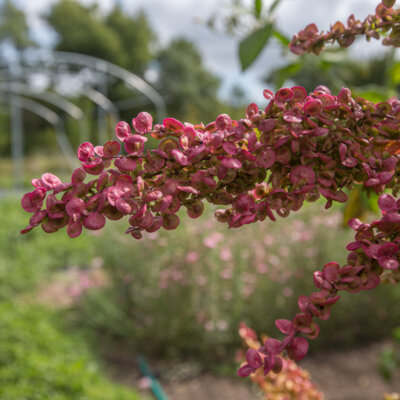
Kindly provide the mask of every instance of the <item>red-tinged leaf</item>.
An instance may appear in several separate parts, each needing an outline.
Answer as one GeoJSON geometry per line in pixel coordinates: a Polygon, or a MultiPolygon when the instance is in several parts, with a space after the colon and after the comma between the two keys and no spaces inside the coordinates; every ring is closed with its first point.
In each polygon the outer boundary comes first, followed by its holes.
{"type": "Polygon", "coordinates": [[[398,210],[399,208],[397,204],[397,202],[391,195],[387,194],[383,194],[379,197],[378,202],[378,204],[380,209],[385,212],[393,212],[398,210]]]}
{"type": "Polygon", "coordinates": [[[340,265],[335,262],[331,262],[326,264],[325,265],[322,272],[325,279],[330,282],[334,282],[338,279],[340,270],[340,265]]]}
{"type": "Polygon", "coordinates": [[[174,118],[165,118],[163,121],[163,126],[164,124],[165,128],[174,133],[178,133],[182,131],[184,129],[184,125],[178,120],[174,118]]]}
{"type": "Polygon", "coordinates": [[[78,155],[78,159],[83,162],[86,162],[93,157],[94,157],[94,149],[93,145],[89,142],[84,142],[86,143],[83,143],[79,146],[77,154],[78,155]]]}
{"type": "Polygon", "coordinates": [[[295,361],[299,361],[304,358],[308,351],[309,346],[308,342],[305,338],[299,337],[295,337],[286,349],[289,357],[295,361]]]}
{"type": "Polygon", "coordinates": [[[83,219],[83,224],[86,229],[93,230],[97,230],[103,228],[106,222],[104,215],[96,212],[97,213],[92,213],[87,217],[83,219]]]}
{"type": "Polygon", "coordinates": [[[227,114],[221,114],[217,117],[216,122],[216,128],[219,130],[226,131],[231,129],[232,127],[232,122],[231,117],[227,114]]]}
{"type": "Polygon", "coordinates": [[[274,95],[272,91],[268,89],[266,89],[263,91],[263,95],[265,99],[269,100],[273,99],[274,95]]]}
{"type": "Polygon", "coordinates": [[[294,317],[293,321],[293,325],[296,329],[301,331],[302,332],[308,331],[312,323],[312,319],[311,316],[305,313],[299,313],[294,317]]]}
{"type": "Polygon", "coordinates": [[[264,345],[264,348],[268,354],[278,354],[282,351],[281,347],[281,343],[279,340],[271,338],[269,338],[265,341],[264,345]]]}
{"type": "Polygon", "coordinates": [[[349,227],[350,227],[355,230],[357,230],[363,225],[362,221],[361,221],[357,218],[351,218],[348,223],[349,227]]]}
{"type": "Polygon", "coordinates": [[[237,375],[241,377],[246,377],[253,373],[254,372],[254,368],[253,368],[248,364],[246,364],[239,368],[238,372],[237,370],[237,375]]]}
{"type": "Polygon", "coordinates": [[[137,116],[137,117],[132,120],[132,124],[134,129],[138,132],[142,134],[149,132],[152,128],[153,120],[152,116],[149,113],[145,112],[140,112],[137,116]]]}
{"type": "Polygon", "coordinates": [[[86,178],[86,174],[85,170],[81,167],[77,168],[76,168],[73,173],[71,178],[71,182],[73,186],[77,186],[80,183],[84,182],[85,178],[86,178]]]}
{"type": "MultiPolygon", "coordinates": [[[[314,322],[313,322],[310,327],[310,332],[307,333],[307,337],[310,339],[315,339],[318,337],[320,330],[319,325],[314,322]]],[[[322,319],[327,319],[329,316],[329,312],[325,315],[321,314],[318,316],[322,319]]]]}
{"type": "Polygon", "coordinates": [[[393,156],[394,155],[400,154],[400,140],[392,140],[386,145],[385,149],[387,152],[393,156]]]}
{"type": "Polygon", "coordinates": [[[275,356],[274,362],[274,366],[273,366],[272,370],[274,373],[278,373],[282,371],[283,366],[283,362],[281,358],[282,357],[275,356]]]}
{"type": "Polygon", "coordinates": [[[294,328],[293,327],[292,321],[284,319],[279,319],[275,321],[275,323],[276,327],[280,330],[279,331],[286,335],[287,335],[293,332],[294,328]]]}
{"type": "Polygon", "coordinates": [[[246,353],[246,359],[248,363],[251,367],[256,369],[260,367],[262,364],[262,359],[259,353],[254,349],[248,349],[246,353]]]}
{"type": "Polygon", "coordinates": [[[50,173],[46,173],[42,175],[41,180],[46,189],[50,189],[54,188],[57,185],[62,183],[60,179],[56,176],[50,173]]]}
{"type": "Polygon", "coordinates": [[[125,157],[119,158],[115,160],[114,165],[122,172],[130,172],[135,170],[137,166],[137,162],[134,158],[126,156],[125,157]]]}
{"type": "Polygon", "coordinates": [[[103,153],[105,157],[112,157],[118,155],[120,151],[121,147],[119,142],[117,141],[107,141],[103,147],[103,153]]]}
{"type": "Polygon", "coordinates": [[[74,222],[73,220],[70,220],[67,226],[67,233],[69,237],[74,238],[79,237],[82,231],[82,223],[79,221],[74,222]]]}
{"type": "Polygon", "coordinates": [[[304,295],[300,295],[298,299],[298,305],[301,311],[304,313],[308,311],[310,305],[310,301],[308,297],[304,295]]]}
{"type": "Polygon", "coordinates": [[[240,160],[234,158],[228,157],[224,157],[221,163],[224,167],[225,167],[229,169],[240,169],[242,166],[242,164],[240,160]]]}

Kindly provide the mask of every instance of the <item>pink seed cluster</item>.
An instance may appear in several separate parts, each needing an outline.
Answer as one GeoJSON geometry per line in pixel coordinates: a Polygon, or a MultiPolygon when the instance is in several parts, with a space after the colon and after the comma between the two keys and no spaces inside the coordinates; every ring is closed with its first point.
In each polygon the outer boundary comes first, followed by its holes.
{"type": "MultiPolygon", "coordinates": [[[[279,374],[272,373],[266,376],[259,372],[251,376],[252,381],[257,384],[264,393],[264,400],[287,399],[296,399],[319,400],[323,400],[323,394],[317,390],[315,386],[311,381],[308,372],[301,368],[297,364],[286,357],[282,357],[282,369],[279,374]]],[[[240,323],[239,334],[247,346],[253,350],[252,354],[257,354],[257,350],[261,345],[255,332],[243,323],[240,323]]],[[[248,351],[247,359],[251,358],[248,351]]],[[[242,357],[239,358],[241,362],[242,357]]]]}
{"type": "Polygon", "coordinates": [[[357,20],[352,14],[348,19],[346,25],[339,21],[332,26],[328,32],[320,32],[314,23],[310,24],[303,30],[294,36],[290,44],[290,48],[293,53],[300,55],[306,52],[313,53],[317,55],[323,50],[325,44],[337,42],[341,47],[347,47],[351,45],[357,36],[364,35],[368,41],[372,38],[377,39],[384,35],[382,45],[400,47],[400,33],[399,29],[400,21],[400,9],[394,9],[392,8],[396,0],[384,0],[376,6],[375,14],[367,15],[364,21],[357,20]]]}
{"type": "MultiPolygon", "coordinates": [[[[225,114],[219,115],[213,123],[194,125],[169,118],[153,127],[152,117],[143,111],[132,122],[132,127],[122,120],[115,127],[116,139],[96,147],[87,141],[78,148],[78,157],[82,165],[73,172],[70,182],[63,183],[55,176],[48,173],[32,181],[35,189],[22,197],[22,208],[33,214],[23,234],[40,225],[49,234],[65,226],[70,237],[79,237],[83,227],[90,230],[102,229],[107,219],[116,220],[126,216],[130,222],[126,232],[139,240],[144,232],[175,229],[181,223],[177,213],[183,206],[191,218],[198,218],[204,210],[204,201],[226,207],[215,211],[217,220],[235,228],[268,218],[275,221],[276,215],[284,217],[300,209],[305,201],[313,201],[321,196],[325,198],[327,209],[333,201],[346,202],[347,196],[344,189],[350,189],[356,183],[363,185],[364,190],[380,193],[389,188],[395,195],[400,188],[399,173],[400,141],[398,133],[400,128],[400,101],[394,99],[376,104],[361,98],[353,98],[349,89],[343,88],[336,97],[325,86],[319,86],[309,95],[301,86],[279,89],[275,94],[266,89],[263,96],[270,102],[263,110],[253,103],[247,107],[245,118],[235,121],[225,114]],[[145,150],[147,134],[159,140],[158,149],[145,150]],[[85,183],[87,174],[94,178],[85,183]]],[[[387,194],[381,196],[379,204],[384,216],[369,226],[353,219],[350,226],[357,231],[355,242],[350,244],[348,263],[342,267],[335,263],[329,263],[313,277],[319,292],[299,298],[300,313],[291,320],[277,320],[276,325],[286,337],[281,341],[270,338],[259,351],[249,350],[247,364],[238,371],[242,377],[260,368],[266,373],[280,370],[283,364],[279,355],[284,349],[294,361],[303,358],[308,350],[308,341],[300,333],[311,339],[318,336],[319,328],[313,319],[329,317],[330,307],[339,299],[338,290],[354,292],[370,289],[379,284],[381,273],[398,270],[399,222],[399,202],[387,194]]]]}
{"type": "Polygon", "coordinates": [[[305,200],[313,201],[321,195],[327,199],[327,208],[335,201],[344,202],[348,199],[343,189],[351,187],[354,182],[363,183],[365,188],[379,193],[389,187],[398,191],[399,181],[393,178],[398,171],[398,139],[400,102],[396,100],[375,104],[359,98],[353,100],[349,89],[342,89],[338,96],[333,96],[326,87],[320,86],[308,95],[303,87],[282,88],[274,95],[267,90],[263,93],[271,101],[263,111],[254,104],[248,106],[245,118],[235,122],[225,113],[208,125],[193,125],[169,118],[153,128],[151,115],[141,112],[133,121],[134,132],[126,122],[120,121],[115,128],[117,139],[95,147],[87,141],[78,148],[78,157],[82,165],[73,172],[70,182],[63,183],[54,175],[47,173],[39,179],[31,180],[35,190],[24,195],[22,205],[25,210],[34,214],[23,234],[39,224],[47,232],[54,232],[65,226],[70,237],[79,236],[83,227],[94,230],[102,228],[108,219],[115,220],[128,216],[130,226],[126,231],[138,240],[144,231],[153,232],[161,228],[174,230],[179,224],[178,212],[182,206],[193,219],[203,214],[204,201],[227,207],[216,212],[217,219],[233,228],[268,218],[275,221],[275,214],[282,217],[301,208],[305,200]],[[160,140],[158,148],[145,151],[144,146],[148,134],[160,140]],[[87,174],[96,178],[85,183],[87,174]]]}

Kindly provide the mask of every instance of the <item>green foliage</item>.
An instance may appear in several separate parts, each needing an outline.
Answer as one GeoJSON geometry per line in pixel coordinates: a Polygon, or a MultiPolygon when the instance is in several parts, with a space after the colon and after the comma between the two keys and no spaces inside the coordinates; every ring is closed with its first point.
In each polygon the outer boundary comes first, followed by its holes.
{"type": "Polygon", "coordinates": [[[16,198],[10,197],[0,201],[0,244],[0,300],[11,298],[24,292],[33,290],[37,284],[43,281],[52,272],[75,264],[83,266],[89,262],[96,254],[95,237],[86,234],[78,241],[73,241],[64,233],[49,236],[45,235],[40,231],[34,232],[30,235],[21,236],[19,232],[26,224],[26,215],[20,206],[19,202],[16,198]]]}
{"type": "Polygon", "coordinates": [[[17,302],[1,302],[0,307],[0,398],[10,400],[134,400],[140,399],[136,393],[123,387],[110,383],[99,369],[96,361],[90,354],[80,337],[71,332],[65,334],[59,316],[43,307],[23,305],[17,302]]]}
{"type": "Polygon", "coordinates": [[[119,37],[124,56],[126,60],[122,66],[133,72],[142,74],[153,56],[151,49],[155,42],[156,38],[144,13],[139,13],[134,16],[124,13],[117,5],[106,18],[105,22],[107,26],[113,30],[119,37]]]}
{"type": "Polygon", "coordinates": [[[101,20],[96,16],[96,7],[86,7],[73,0],[61,0],[53,6],[47,18],[50,25],[54,28],[58,35],[59,39],[56,49],[63,51],[72,51],[102,58],[117,64],[122,65],[126,62],[126,56],[120,40],[117,34],[110,28],[103,24],[101,20]]]}
{"type": "Polygon", "coordinates": [[[30,304],[39,285],[48,282],[54,271],[74,264],[85,266],[92,258],[96,248],[94,237],[86,236],[79,241],[72,241],[65,235],[45,236],[40,232],[29,237],[20,235],[18,230],[26,224],[26,217],[15,198],[3,198],[0,202],[0,264],[0,398],[10,400],[134,400],[139,398],[135,392],[111,383],[99,368],[98,362],[90,353],[85,343],[85,338],[75,332],[68,332],[60,314],[43,306],[30,304]]]}
{"type": "Polygon", "coordinates": [[[13,4],[12,0],[4,0],[0,8],[0,42],[6,40],[10,40],[17,49],[21,50],[32,45],[33,43],[29,37],[29,31],[25,15],[23,11],[18,8],[13,4]]]}
{"type": "Polygon", "coordinates": [[[283,86],[289,82],[293,82],[298,85],[305,87],[307,91],[311,91],[322,82],[334,92],[339,92],[342,87],[348,87],[354,92],[356,96],[362,96],[370,94],[372,96],[366,98],[372,101],[381,101],[396,94],[394,90],[398,84],[397,80],[398,76],[397,68],[394,62],[393,53],[390,51],[381,56],[362,61],[351,58],[345,49],[327,49],[318,56],[307,54],[295,57],[287,52],[286,52],[288,63],[269,72],[265,79],[267,83],[271,83],[278,88],[283,86]]]}
{"type": "Polygon", "coordinates": [[[254,0],[254,11],[256,18],[260,19],[262,8],[262,0],[254,0]]]}
{"type": "Polygon", "coordinates": [[[271,22],[267,22],[264,27],[257,29],[241,41],[239,45],[239,57],[241,65],[243,71],[247,69],[255,60],[263,49],[267,44],[273,32],[273,25],[271,22]]]}
{"type": "Polygon", "coordinates": [[[159,76],[157,84],[157,88],[166,100],[168,114],[182,120],[202,121],[206,123],[216,118],[222,108],[218,98],[219,79],[206,70],[203,64],[200,53],[193,43],[185,39],[181,38],[172,41],[167,48],[163,49],[159,54],[157,58],[159,65],[159,76]]]}
{"type": "Polygon", "coordinates": [[[400,326],[399,328],[394,329],[392,334],[393,338],[393,344],[385,346],[380,355],[378,367],[380,373],[384,379],[388,380],[392,379],[394,375],[400,368],[400,326]]]}
{"type": "Polygon", "coordinates": [[[142,74],[152,57],[151,48],[155,41],[155,36],[148,22],[146,17],[143,13],[133,16],[123,12],[119,6],[115,6],[111,12],[104,17],[100,16],[96,7],[86,7],[74,0],[61,0],[53,6],[47,20],[57,33],[59,37],[58,50],[71,51],[86,54],[105,59],[111,62],[126,68],[136,73],[142,74]]]}
{"type": "Polygon", "coordinates": [[[272,13],[276,8],[279,4],[281,0],[274,0],[271,5],[269,9],[269,13],[272,13]]]}

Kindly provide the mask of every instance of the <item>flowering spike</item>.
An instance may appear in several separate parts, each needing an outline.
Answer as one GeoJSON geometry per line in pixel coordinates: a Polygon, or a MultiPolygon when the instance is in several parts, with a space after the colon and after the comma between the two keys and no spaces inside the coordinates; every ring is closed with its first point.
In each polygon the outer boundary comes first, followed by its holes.
{"type": "MultiPolygon", "coordinates": [[[[54,175],[47,173],[32,181],[34,189],[23,196],[21,202],[23,209],[32,214],[27,225],[20,233],[27,233],[39,224],[46,233],[53,233],[64,227],[71,238],[79,236],[83,228],[91,230],[101,229],[107,220],[117,220],[126,216],[129,223],[126,233],[139,240],[146,232],[177,229],[180,222],[177,212],[184,206],[190,218],[198,218],[204,211],[204,200],[226,208],[215,211],[216,219],[234,228],[268,218],[273,221],[301,208],[305,201],[312,201],[323,195],[328,209],[335,202],[347,202],[346,189],[350,189],[355,182],[361,184],[366,192],[381,194],[378,203],[383,216],[371,225],[352,218],[348,224],[356,231],[354,240],[346,246],[349,253],[346,266],[331,262],[312,275],[317,292],[298,298],[299,313],[291,320],[276,320],[276,326],[285,337],[281,340],[269,338],[260,349],[248,352],[247,362],[237,373],[242,376],[248,376],[260,368],[266,373],[283,369],[280,354],[284,349],[295,361],[303,358],[308,349],[308,341],[298,335],[303,334],[312,340],[319,335],[319,327],[315,319],[328,319],[331,307],[339,300],[338,290],[354,293],[375,288],[380,282],[382,273],[391,278],[397,276],[399,269],[399,251],[400,201],[383,191],[391,190],[395,196],[399,188],[398,178],[400,174],[399,101],[394,99],[376,104],[360,98],[353,98],[350,90],[343,88],[336,97],[325,86],[319,86],[308,95],[303,87],[281,88],[275,95],[266,89],[264,96],[271,101],[263,112],[254,102],[246,110],[246,117],[235,122],[225,113],[206,125],[193,125],[168,118],[153,127],[150,114],[140,113],[132,121],[134,133],[126,122],[119,122],[115,129],[117,139],[95,147],[89,142],[79,145],[78,156],[82,166],[73,171],[70,182],[63,182],[54,175]],[[147,133],[160,142],[158,148],[144,151],[147,133]],[[90,182],[85,182],[88,174],[92,175],[90,182]],[[121,153],[121,142],[126,153],[121,153]]],[[[312,23],[304,30],[297,46],[305,39],[311,43],[319,29],[312,23]]],[[[339,35],[348,28],[337,24],[333,27],[339,35]]]]}

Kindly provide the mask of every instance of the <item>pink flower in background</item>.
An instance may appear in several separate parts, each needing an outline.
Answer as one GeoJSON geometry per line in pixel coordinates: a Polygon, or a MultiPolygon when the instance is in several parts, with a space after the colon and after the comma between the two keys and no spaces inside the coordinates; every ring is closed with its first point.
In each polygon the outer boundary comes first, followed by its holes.
{"type": "Polygon", "coordinates": [[[248,284],[244,286],[242,290],[242,295],[244,298],[248,298],[254,291],[255,288],[253,284],[248,284]]]}
{"type": "Polygon", "coordinates": [[[160,280],[159,284],[159,288],[161,289],[165,289],[168,288],[169,285],[167,280],[160,280]]]}
{"type": "Polygon", "coordinates": [[[180,271],[175,270],[171,273],[171,277],[174,281],[178,282],[181,281],[184,277],[183,273],[180,271]]]}
{"type": "Polygon", "coordinates": [[[220,251],[220,257],[221,261],[225,261],[226,262],[232,260],[232,258],[233,256],[231,251],[230,248],[226,247],[223,247],[220,251]]]}
{"type": "Polygon", "coordinates": [[[271,235],[266,235],[264,238],[264,244],[268,246],[272,246],[275,242],[275,238],[271,235]]]}
{"type": "Polygon", "coordinates": [[[268,257],[268,261],[275,267],[277,267],[281,265],[281,261],[280,260],[276,255],[273,254],[268,257]]]}
{"type": "Polygon", "coordinates": [[[146,236],[148,239],[153,241],[158,239],[159,238],[159,234],[156,230],[155,232],[149,232],[146,236]]]}
{"type": "Polygon", "coordinates": [[[317,255],[318,251],[316,248],[310,247],[305,250],[305,256],[309,258],[311,258],[317,255]]]}
{"type": "Polygon", "coordinates": [[[233,273],[231,269],[226,268],[224,269],[220,272],[220,276],[222,279],[226,279],[227,280],[232,279],[233,275],[233,273]]]}
{"type": "Polygon", "coordinates": [[[101,257],[95,257],[92,259],[91,266],[91,267],[97,269],[97,268],[101,268],[104,264],[104,259],[101,257]]]}
{"type": "Polygon", "coordinates": [[[74,285],[68,288],[68,294],[72,297],[77,297],[81,295],[83,291],[81,287],[78,285],[74,285]]]}
{"type": "Polygon", "coordinates": [[[82,290],[86,290],[92,287],[92,283],[90,279],[87,275],[82,275],[80,279],[80,283],[81,287],[82,290]]]}
{"type": "Polygon", "coordinates": [[[205,321],[204,327],[206,331],[213,331],[215,329],[215,325],[213,321],[207,321],[206,323],[205,321]]]}
{"type": "Polygon", "coordinates": [[[293,290],[289,287],[284,287],[282,290],[282,295],[285,297],[291,297],[293,294],[293,290]]]}
{"type": "Polygon", "coordinates": [[[191,263],[193,263],[199,260],[199,254],[195,251],[190,251],[186,256],[186,262],[191,263]]]}
{"type": "Polygon", "coordinates": [[[290,249],[288,247],[284,246],[283,246],[278,249],[278,251],[279,255],[283,257],[287,257],[290,253],[290,249]]]}
{"type": "Polygon", "coordinates": [[[207,282],[207,278],[205,276],[201,275],[196,277],[196,283],[200,286],[204,286],[207,282]]]}
{"type": "Polygon", "coordinates": [[[324,226],[329,227],[333,227],[337,226],[340,222],[341,218],[341,214],[339,213],[334,213],[336,214],[324,216],[324,220],[323,222],[324,226]]]}
{"type": "Polygon", "coordinates": [[[152,383],[150,378],[148,377],[142,377],[138,382],[138,388],[141,390],[147,390],[151,388],[151,383],[152,383]]]}
{"type": "Polygon", "coordinates": [[[268,266],[266,264],[262,263],[257,263],[256,266],[256,271],[260,274],[266,274],[268,271],[268,266]]]}
{"type": "Polygon", "coordinates": [[[223,236],[221,233],[217,232],[213,232],[208,237],[204,238],[203,242],[204,246],[208,247],[209,248],[214,248],[223,240],[223,236]]]}
{"type": "Polygon", "coordinates": [[[217,329],[221,331],[226,331],[228,327],[228,325],[227,321],[223,320],[218,320],[216,324],[217,329]]]}

